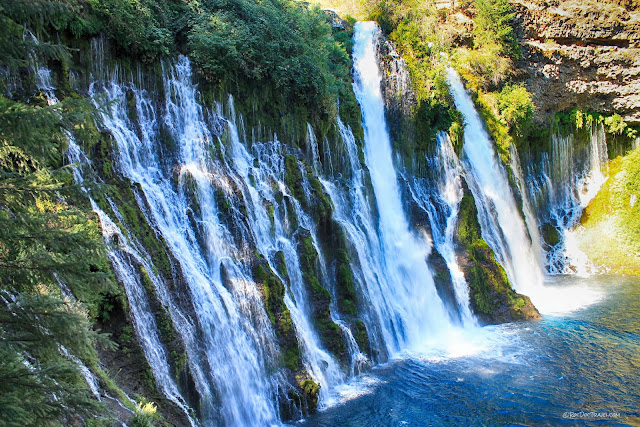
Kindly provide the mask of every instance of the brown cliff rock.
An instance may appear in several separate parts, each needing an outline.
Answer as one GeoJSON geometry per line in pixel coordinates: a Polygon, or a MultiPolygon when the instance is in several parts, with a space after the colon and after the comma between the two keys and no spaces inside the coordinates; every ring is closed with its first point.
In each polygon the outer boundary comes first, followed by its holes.
{"type": "Polygon", "coordinates": [[[640,125],[640,6],[636,0],[617,1],[611,0],[554,0],[550,1],[532,0],[513,0],[516,13],[516,28],[522,47],[522,58],[516,65],[528,89],[532,94],[537,110],[538,119],[543,120],[552,113],[573,108],[579,108],[607,114],[619,113],[629,124],[640,125]]]}

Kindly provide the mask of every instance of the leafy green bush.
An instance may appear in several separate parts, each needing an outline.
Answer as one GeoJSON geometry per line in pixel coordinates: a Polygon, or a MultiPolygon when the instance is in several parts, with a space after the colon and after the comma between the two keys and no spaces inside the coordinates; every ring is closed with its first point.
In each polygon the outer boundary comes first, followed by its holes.
{"type": "Polygon", "coordinates": [[[502,90],[498,95],[497,100],[500,113],[502,119],[509,127],[515,131],[518,136],[524,136],[526,130],[533,118],[535,107],[533,103],[531,95],[523,85],[513,85],[509,84],[504,86],[502,90]]]}
{"type": "Polygon", "coordinates": [[[345,50],[346,40],[342,44],[333,39],[326,15],[318,8],[309,9],[302,4],[288,0],[267,0],[260,2],[241,0],[220,1],[210,0],[202,3],[203,13],[198,15],[188,36],[188,49],[192,58],[206,79],[215,83],[271,83],[287,99],[326,111],[335,110],[336,97],[349,81],[349,57],[345,50]]]}
{"type": "Polygon", "coordinates": [[[493,43],[482,46],[481,48],[471,49],[462,48],[458,50],[455,57],[457,68],[466,79],[469,87],[473,90],[494,90],[504,83],[511,74],[513,65],[511,59],[506,56],[500,54],[501,49],[500,45],[493,43]]]}
{"type": "Polygon", "coordinates": [[[519,58],[520,54],[519,46],[512,28],[511,24],[515,16],[512,5],[506,0],[475,0],[476,16],[474,20],[476,26],[474,30],[474,34],[475,38],[474,43],[475,47],[480,48],[495,44],[500,45],[500,54],[505,54],[515,59],[519,58]]]}

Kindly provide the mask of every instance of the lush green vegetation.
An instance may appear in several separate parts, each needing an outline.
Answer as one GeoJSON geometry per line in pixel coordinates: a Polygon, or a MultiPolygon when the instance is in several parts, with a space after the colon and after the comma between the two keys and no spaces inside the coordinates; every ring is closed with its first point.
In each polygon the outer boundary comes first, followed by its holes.
{"type": "Polygon", "coordinates": [[[471,48],[461,48],[457,50],[455,57],[457,68],[465,78],[473,90],[493,91],[500,87],[512,73],[512,60],[519,58],[520,54],[519,47],[512,26],[512,22],[515,15],[512,7],[508,0],[474,0],[471,11],[475,25],[473,31],[473,40],[471,48]]]}
{"type": "MultiPolygon", "coordinates": [[[[70,51],[62,46],[52,50],[47,43],[59,36],[69,45],[81,45],[86,38],[104,34],[111,43],[116,57],[131,62],[151,63],[170,54],[184,53],[189,55],[200,75],[215,91],[237,93],[240,105],[246,103],[246,113],[266,106],[293,114],[296,119],[313,123],[326,130],[334,121],[340,99],[342,118],[356,130],[359,126],[359,112],[350,84],[350,29],[332,30],[325,13],[318,8],[292,0],[205,0],[201,1],[165,0],[1,0],[0,4],[1,22],[9,31],[0,37],[0,51],[14,53],[17,59],[12,65],[23,66],[28,64],[28,52],[36,50],[38,58],[46,59],[40,52],[47,50],[50,57],[60,59],[70,56],[70,51]],[[24,26],[38,36],[40,43],[21,38],[24,26]]],[[[283,126],[274,115],[272,127],[283,126]]]]}
{"type": "MultiPolygon", "coordinates": [[[[63,167],[62,154],[68,144],[63,130],[72,130],[89,118],[80,112],[87,110],[73,100],[54,106],[46,106],[36,98],[28,103],[0,98],[0,358],[0,421],[5,425],[43,425],[54,419],[63,419],[73,413],[86,416],[100,413],[98,403],[92,396],[74,361],[63,350],[92,366],[97,363],[96,345],[111,346],[109,340],[92,329],[92,323],[103,316],[108,299],[119,293],[111,276],[97,219],[87,207],[76,203],[80,191],[74,184],[68,167],[63,167]],[[63,296],[65,286],[74,297],[63,296]]],[[[19,51],[13,59],[20,62],[19,51]]]]}
{"type": "Polygon", "coordinates": [[[503,268],[497,261],[493,251],[482,237],[477,217],[477,212],[473,198],[469,191],[465,189],[465,194],[460,205],[457,234],[457,244],[466,260],[462,265],[462,269],[469,284],[471,306],[476,314],[485,322],[494,323],[517,320],[537,318],[539,314],[526,296],[517,293],[512,289],[506,273],[503,268]]]}
{"type": "Polygon", "coordinates": [[[576,231],[580,247],[597,266],[606,266],[614,273],[640,275],[640,200],[640,148],[636,148],[624,156],[620,156],[609,162],[608,169],[609,177],[598,194],[587,207],[581,220],[583,227],[576,231]]]}

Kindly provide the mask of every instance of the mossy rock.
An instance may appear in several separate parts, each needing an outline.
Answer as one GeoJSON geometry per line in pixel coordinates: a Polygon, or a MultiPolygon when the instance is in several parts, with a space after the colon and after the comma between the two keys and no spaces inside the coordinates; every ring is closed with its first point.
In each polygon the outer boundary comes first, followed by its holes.
{"type": "Polygon", "coordinates": [[[338,325],[333,322],[330,311],[331,295],[321,284],[317,275],[318,268],[317,264],[318,260],[318,254],[313,244],[313,238],[308,230],[301,229],[298,233],[298,251],[303,278],[307,289],[314,324],[324,346],[330,351],[340,360],[345,364],[347,360],[347,356],[346,344],[338,325]]]}
{"type": "Polygon", "coordinates": [[[317,407],[320,388],[320,385],[311,379],[307,378],[300,381],[299,385],[302,391],[306,402],[307,402],[310,412],[315,412],[317,407]]]}
{"type": "Polygon", "coordinates": [[[556,245],[560,242],[560,238],[559,231],[549,223],[542,224],[541,230],[543,239],[546,244],[552,247],[556,245]]]}
{"type": "Polygon", "coordinates": [[[498,262],[493,251],[481,237],[480,225],[477,219],[477,211],[473,197],[465,184],[464,188],[465,194],[461,202],[458,220],[457,247],[461,267],[469,285],[470,305],[474,312],[483,322],[492,324],[523,320],[538,319],[540,315],[527,296],[516,293],[512,288],[504,269],[498,262]]]}
{"type": "Polygon", "coordinates": [[[296,372],[302,367],[301,352],[290,313],[284,302],[284,298],[286,290],[285,286],[275,273],[271,269],[265,257],[259,256],[255,261],[253,269],[253,277],[255,281],[261,285],[264,298],[266,312],[276,332],[282,353],[282,365],[294,372],[296,372]]]}

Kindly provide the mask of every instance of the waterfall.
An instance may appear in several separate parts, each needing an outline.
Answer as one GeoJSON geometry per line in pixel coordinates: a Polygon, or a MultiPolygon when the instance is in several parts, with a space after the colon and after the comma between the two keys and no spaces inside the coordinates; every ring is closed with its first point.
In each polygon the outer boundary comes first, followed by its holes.
{"type": "MultiPolygon", "coordinates": [[[[272,269],[284,283],[289,285],[289,292],[285,293],[284,301],[290,313],[302,351],[303,362],[307,371],[320,385],[320,407],[327,406],[332,400],[331,389],[346,380],[335,358],[324,349],[312,324],[307,295],[294,239],[295,231],[288,222],[287,207],[284,202],[278,203],[276,193],[280,192],[291,199],[300,225],[311,232],[315,247],[323,261],[317,242],[314,222],[302,209],[298,201],[293,198],[284,182],[285,171],[283,158],[284,148],[276,139],[265,143],[255,142],[251,147],[253,154],[249,152],[240,139],[232,96],[228,102],[232,117],[228,122],[231,163],[229,173],[237,181],[248,209],[248,219],[258,251],[266,257],[272,269]],[[284,278],[277,267],[276,259],[280,251],[282,253],[288,275],[284,278]],[[268,206],[274,210],[270,215],[268,206]]],[[[320,168],[313,130],[308,126],[308,136],[313,148],[312,155],[315,170],[320,168]]]]}
{"type": "Polygon", "coordinates": [[[160,340],[156,322],[148,301],[146,291],[141,281],[140,273],[136,270],[138,265],[142,266],[149,278],[155,286],[161,279],[154,273],[155,267],[151,265],[134,250],[116,224],[91,200],[92,208],[100,220],[103,236],[107,245],[113,247],[107,254],[118,279],[124,286],[129,303],[135,331],[139,338],[142,349],[151,369],[159,390],[183,412],[192,425],[194,425],[191,411],[185,403],[171,374],[165,349],[160,340]]]}
{"type": "Polygon", "coordinates": [[[178,330],[187,346],[188,358],[200,399],[201,420],[206,423],[222,423],[230,425],[262,425],[274,423],[278,418],[274,400],[276,385],[267,371],[276,363],[278,351],[274,332],[265,311],[260,293],[246,266],[237,261],[243,256],[242,248],[236,248],[229,231],[220,220],[215,186],[231,192],[228,180],[212,157],[214,137],[207,127],[202,109],[196,100],[196,89],[191,80],[191,68],[187,57],[180,57],[175,65],[163,67],[165,96],[164,115],[156,114],[156,108],[146,91],[131,84],[128,88],[114,78],[107,82],[94,82],[89,91],[96,105],[108,103],[102,118],[103,125],[114,137],[117,146],[116,155],[118,172],[139,186],[141,195],[149,209],[142,209],[148,215],[147,219],[160,233],[178,262],[193,306],[198,332],[197,338],[188,336],[189,330],[178,330]],[[159,134],[161,126],[166,128],[171,140],[178,146],[176,180],[168,176],[161,162],[160,151],[163,144],[159,134]],[[129,89],[135,96],[137,123],[141,130],[139,135],[129,117],[125,93],[129,89]]]}
{"type": "Polygon", "coordinates": [[[367,249],[380,252],[382,276],[387,280],[376,280],[368,290],[368,294],[377,294],[372,299],[376,313],[381,322],[388,352],[392,355],[403,349],[419,350],[424,348],[429,339],[446,332],[450,325],[444,305],[437,293],[432,274],[425,260],[432,249],[429,242],[412,232],[402,203],[398,179],[392,160],[391,144],[384,116],[384,105],[381,90],[381,76],[376,58],[375,45],[380,30],[374,22],[360,22],[355,25],[354,46],[353,54],[355,75],[354,91],[361,107],[365,134],[365,158],[370,174],[379,215],[376,228],[379,233],[378,247],[367,249]]]}
{"type": "Polygon", "coordinates": [[[365,175],[358,156],[358,149],[352,131],[338,119],[338,126],[341,138],[346,147],[348,167],[351,171],[350,180],[343,186],[338,183],[323,179],[321,181],[325,190],[329,195],[334,205],[334,219],[341,225],[354,249],[358,266],[354,271],[354,276],[368,309],[364,319],[368,330],[372,346],[380,355],[383,360],[394,349],[386,343],[394,343],[394,327],[392,315],[394,309],[390,301],[384,296],[392,291],[384,270],[384,257],[377,229],[375,216],[366,190],[365,175]]]}
{"type": "MultiPolygon", "coordinates": [[[[149,304],[141,275],[145,274],[152,283],[156,292],[162,296],[166,287],[159,276],[154,272],[157,270],[150,257],[138,242],[134,240],[128,232],[129,238],[125,236],[119,228],[103,210],[99,208],[93,198],[89,197],[93,211],[98,215],[105,243],[110,250],[107,254],[119,282],[123,284],[130,307],[134,328],[145,357],[148,362],[159,390],[185,414],[190,423],[194,425],[192,412],[185,402],[172,375],[165,349],[160,340],[157,324],[149,304]],[[139,265],[144,270],[143,274],[138,270],[139,265]]],[[[79,184],[85,182],[80,167],[89,167],[89,161],[75,141],[72,135],[68,133],[69,143],[67,157],[70,163],[74,165],[73,170],[75,181],[79,184]]],[[[108,197],[107,200],[121,225],[126,223],[115,205],[108,197]]],[[[80,365],[82,372],[86,376],[88,369],[80,365]]],[[[169,302],[164,297],[163,305],[169,306],[169,302]]],[[[92,391],[94,387],[90,384],[92,391]]]]}
{"type": "MultiPolygon", "coordinates": [[[[92,209],[99,217],[104,240],[110,249],[107,255],[119,281],[123,284],[131,310],[134,327],[144,354],[152,370],[156,383],[165,396],[184,412],[193,426],[192,413],[185,403],[171,374],[166,353],[158,335],[158,329],[148,303],[145,290],[140,281],[140,275],[136,270],[136,265],[142,265],[155,286],[160,279],[154,274],[155,268],[151,263],[148,255],[145,259],[129,245],[128,240],[114,223],[97,205],[93,199],[89,196],[92,209]]],[[[77,143],[72,133],[65,131],[68,140],[67,159],[72,166],[75,183],[81,185],[84,181],[82,168],[90,168],[90,162],[77,143]]],[[[51,81],[51,70],[39,66],[36,70],[36,85],[47,97],[48,105],[54,105],[60,102],[55,96],[55,88],[51,81]]],[[[100,401],[100,394],[98,386],[98,379],[84,363],[62,346],[61,351],[64,355],[77,364],[93,395],[100,401]]],[[[54,275],[65,297],[75,299],[67,285],[54,275]]],[[[81,187],[82,191],[88,195],[86,188],[81,187]]],[[[124,223],[123,217],[119,217],[120,222],[124,223]]],[[[116,213],[115,204],[111,206],[116,213]]],[[[113,398],[105,394],[109,399],[113,398]]]]}
{"type": "Polygon", "coordinates": [[[459,161],[447,134],[442,132],[437,135],[436,152],[434,158],[428,160],[432,170],[437,175],[434,183],[424,184],[414,177],[408,178],[410,192],[414,201],[429,217],[434,245],[445,261],[451,277],[459,314],[464,326],[475,326],[477,322],[471,310],[469,302],[469,289],[468,284],[458,263],[455,249],[454,238],[456,231],[459,208],[463,195],[463,190],[461,181],[462,171],[459,161]]]}
{"type": "Polygon", "coordinates": [[[589,130],[589,136],[586,142],[577,141],[573,135],[563,136],[554,132],[551,137],[551,153],[543,153],[540,163],[529,165],[527,193],[530,199],[534,201],[539,222],[553,228],[549,230],[555,229],[555,238],[548,237],[544,245],[546,249],[546,269],[552,274],[575,274],[586,276],[595,272],[595,268],[589,261],[584,253],[579,249],[572,233],[573,229],[578,226],[583,210],[598,192],[606,180],[603,170],[608,158],[604,128],[602,124],[593,124],[589,130]]]}
{"type": "Polygon", "coordinates": [[[467,182],[476,202],[483,237],[494,251],[498,260],[506,270],[509,280],[517,291],[530,296],[535,303],[535,295],[543,286],[543,270],[536,252],[509,185],[506,172],[496,155],[492,141],[484,128],[483,123],[475,108],[458,75],[450,67],[447,71],[447,78],[455,104],[464,117],[464,154],[462,163],[467,182]]]}

